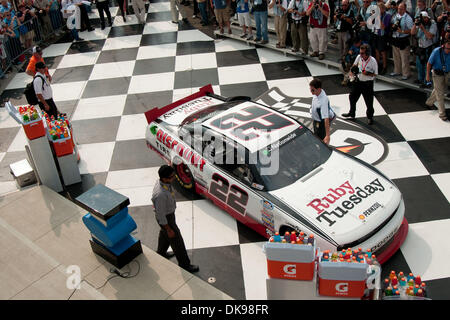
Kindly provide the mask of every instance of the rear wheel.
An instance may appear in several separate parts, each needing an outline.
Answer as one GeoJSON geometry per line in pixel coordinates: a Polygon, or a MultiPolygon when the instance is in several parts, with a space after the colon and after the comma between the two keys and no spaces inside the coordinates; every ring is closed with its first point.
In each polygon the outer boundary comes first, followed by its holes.
{"type": "Polygon", "coordinates": [[[175,174],[177,179],[179,183],[185,190],[189,190],[190,191],[194,190],[194,179],[192,174],[188,166],[183,162],[182,162],[174,166],[175,170],[175,174]]]}

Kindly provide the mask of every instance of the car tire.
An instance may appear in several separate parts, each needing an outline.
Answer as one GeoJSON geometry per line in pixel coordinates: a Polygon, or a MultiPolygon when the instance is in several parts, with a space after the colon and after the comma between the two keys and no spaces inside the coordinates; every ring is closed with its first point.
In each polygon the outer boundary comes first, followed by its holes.
{"type": "Polygon", "coordinates": [[[194,192],[195,188],[195,181],[193,176],[189,168],[185,163],[181,161],[179,164],[175,164],[173,165],[175,170],[175,175],[178,182],[183,189],[190,192],[194,192]]]}

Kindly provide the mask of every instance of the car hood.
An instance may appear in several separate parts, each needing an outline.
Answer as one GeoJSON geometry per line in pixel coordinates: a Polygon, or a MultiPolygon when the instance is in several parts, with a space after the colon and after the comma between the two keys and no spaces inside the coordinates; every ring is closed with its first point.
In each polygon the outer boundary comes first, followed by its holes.
{"type": "Polygon", "coordinates": [[[290,207],[308,221],[322,230],[340,245],[350,243],[364,237],[378,227],[392,215],[399,205],[401,198],[401,194],[394,184],[372,169],[349,157],[333,151],[329,159],[319,167],[293,184],[270,192],[274,196],[290,207]]]}

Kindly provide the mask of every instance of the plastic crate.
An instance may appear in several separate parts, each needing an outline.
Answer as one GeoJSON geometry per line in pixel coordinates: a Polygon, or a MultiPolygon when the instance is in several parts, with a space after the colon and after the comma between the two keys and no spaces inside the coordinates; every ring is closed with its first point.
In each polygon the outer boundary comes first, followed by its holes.
{"type": "Polygon", "coordinates": [[[264,250],[266,254],[267,261],[268,275],[271,278],[275,278],[310,281],[313,280],[315,269],[315,246],[283,243],[266,243],[264,246],[264,250]]]}
{"type": "Polygon", "coordinates": [[[46,133],[42,119],[38,119],[25,123],[22,124],[26,135],[29,140],[32,140],[44,136],[46,133]]]}
{"type": "Polygon", "coordinates": [[[60,139],[53,141],[53,146],[57,157],[66,156],[64,155],[72,154],[74,150],[74,145],[72,139],[70,135],[69,137],[64,139],[60,139]]]}
{"type": "Polygon", "coordinates": [[[364,263],[340,262],[321,261],[320,259],[318,266],[319,292],[319,295],[339,297],[363,297],[366,286],[367,272],[368,264],[364,263]]]}

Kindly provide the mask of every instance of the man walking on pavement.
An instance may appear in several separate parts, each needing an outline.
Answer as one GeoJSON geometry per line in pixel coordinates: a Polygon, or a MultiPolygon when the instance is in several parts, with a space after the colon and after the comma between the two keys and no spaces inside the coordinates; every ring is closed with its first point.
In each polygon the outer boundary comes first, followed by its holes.
{"type": "Polygon", "coordinates": [[[158,173],[160,179],[157,181],[153,190],[152,199],[155,211],[157,221],[161,228],[159,235],[157,253],[169,259],[172,255],[167,253],[169,246],[172,248],[180,267],[190,272],[195,272],[199,271],[199,267],[196,265],[192,265],[186,250],[185,244],[180,231],[176,223],[175,215],[176,203],[172,186],[171,184],[175,176],[175,170],[170,166],[164,165],[159,168],[158,173]]]}
{"type": "Polygon", "coordinates": [[[430,74],[432,69],[433,90],[430,96],[426,102],[426,106],[431,107],[437,100],[437,105],[440,119],[444,121],[449,120],[446,114],[445,103],[445,93],[447,86],[447,76],[450,69],[450,42],[446,40],[445,44],[440,47],[434,49],[427,63],[426,81],[430,83],[430,74]]]}

